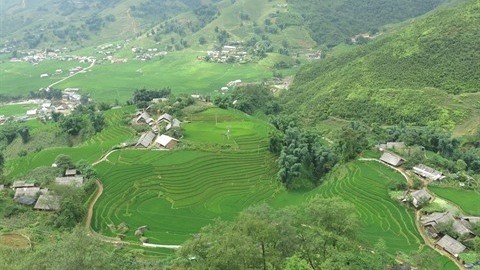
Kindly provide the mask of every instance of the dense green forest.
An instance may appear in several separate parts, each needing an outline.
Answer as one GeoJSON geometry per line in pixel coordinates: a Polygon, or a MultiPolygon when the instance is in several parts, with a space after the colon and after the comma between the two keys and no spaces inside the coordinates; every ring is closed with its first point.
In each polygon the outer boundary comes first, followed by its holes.
{"type": "Polygon", "coordinates": [[[478,91],[480,83],[480,44],[477,39],[480,32],[480,2],[471,1],[457,9],[442,10],[433,15],[406,26],[395,33],[388,35],[344,53],[340,53],[323,61],[306,66],[297,74],[292,90],[283,92],[282,99],[290,110],[300,114],[308,120],[317,121],[329,116],[336,116],[348,119],[360,119],[369,123],[392,124],[402,122],[415,125],[432,125],[448,127],[461,118],[466,112],[451,95],[478,91]]]}
{"type": "Polygon", "coordinates": [[[388,1],[356,0],[329,0],[325,1],[313,0],[288,0],[289,4],[301,15],[310,29],[312,38],[319,44],[324,44],[328,46],[333,46],[343,42],[353,36],[360,33],[367,32],[374,34],[380,31],[382,26],[387,24],[401,22],[409,18],[416,17],[434,9],[446,1],[444,0],[410,0],[388,1]]]}

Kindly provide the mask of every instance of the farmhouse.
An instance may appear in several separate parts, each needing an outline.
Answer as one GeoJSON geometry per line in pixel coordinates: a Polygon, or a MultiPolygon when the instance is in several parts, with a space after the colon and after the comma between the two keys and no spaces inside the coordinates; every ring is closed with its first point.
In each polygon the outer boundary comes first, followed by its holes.
{"type": "Polygon", "coordinates": [[[434,233],[439,233],[438,225],[443,224],[452,224],[452,230],[461,235],[473,235],[473,232],[469,229],[467,224],[463,221],[459,220],[456,220],[450,212],[446,212],[442,213],[435,212],[427,216],[422,217],[421,220],[422,224],[426,227],[431,227],[434,231],[434,233]]]}
{"type": "Polygon", "coordinates": [[[230,89],[227,87],[221,87],[221,91],[224,92],[226,92],[230,89]]]}
{"type": "Polygon", "coordinates": [[[452,255],[456,257],[466,249],[464,245],[457,241],[453,238],[448,235],[445,235],[435,244],[452,255]]]}
{"type": "Polygon", "coordinates": [[[27,205],[33,205],[36,201],[38,193],[39,194],[48,192],[48,189],[42,189],[38,187],[24,187],[20,188],[17,188],[15,191],[14,200],[19,203],[27,205]]]}
{"type": "Polygon", "coordinates": [[[178,140],[167,135],[163,134],[156,139],[156,144],[157,142],[158,146],[166,149],[172,149],[177,145],[178,141],[178,140]]]}
{"type": "Polygon", "coordinates": [[[37,109],[30,109],[32,110],[27,110],[26,115],[32,117],[32,116],[36,116],[37,114],[37,109]]]}
{"type": "Polygon", "coordinates": [[[153,122],[154,121],[147,112],[143,112],[136,116],[138,116],[136,120],[136,123],[141,123],[143,122],[149,124],[153,122]]]}
{"type": "Polygon", "coordinates": [[[14,189],[28,187],[33,187],[36,185],[33,183],[27,183],[24,181],[15,181],[14,183],[13,181],[12,188],[14,189]]]}
{"type": "Polygon", "coordinates": [[[475,224],[480,222],[480,217],[474,216],[465,216],[461,217],[461,220],[464,220],[469,222],[470,223],[475,224]]]}
{"type": "Polygon", "coordinates": [[[70,177],[75,176],[77,174],[77,170],[75,169],[67,169],[65,172],[65,176],[70,177]]]}
{"type": "Polygon", "coordinates": [[[60,209],[60,201],[61,197],[53,195],[43,194],[38,197],[38,199],[33,208],[36,210],[40,210],[53,211],[60,209]]]}
{"type": "Polygon", "coordinates": [[[148,148],[154,139],[155,139],[156,135],[154,132],[150,131],[148,132],[143,134],[138,141],[136,145],[136,147],[139,147],[148,148]]]}
{"type": "Polygon", "coordinates": [[[384,151],[381,157],[380,156],[380,160],[386,163],[395,167],[397,167],[401,165],[405,162],[405,159],[397,155],[390,152],[384,151]]]}
{"type": "Polygon", "coordinates": [[[376,145],[376,149],[377,147],[380,151],[392,149],[401,149],[405,148],[405,143],[403,142],[387,142],[386,144],[382,144],[376,145]]]}
{"type": "Polygon", "coordinates": [[[70,176],[66,177],[59,177],[55,178],[55,184],[60,185],[69,186],[73,186],[78,187],[83,185],[84,181],[84,180],[83,176],[70,176]]]}
{"type": "Polygon", "coordinates": [[[163,122],[170,123],[172,121],[173,117],[172,115],[165,113],[166,114],[162,114],[157,120],[158,123],[163,122]]]}
{"type": "Polygon", "coordinates": [[[411,192],[410,194],[412,197],[412,203],[417,209],[423,202],[427,202],[432,198],[430,194],[424,189],[419,189],[421,190],[416,190],[411,192]]]}
{"type": "Polygon", "coordinates": [[[444,178],[443,173],[436,170],[425,165],[421,164],[414,166],[413,169],[414,173],[424,178],[426,178],[433,181],[440,180],[444,178]]]}
{"type": "Polygon", "coordinates": [[[167,125],[166,128],[167,131],[171,129],[172,128],[180,128],[180,126],[181,122],[177,119],[176,118],[172,120],[172,122],[167,125]]]}

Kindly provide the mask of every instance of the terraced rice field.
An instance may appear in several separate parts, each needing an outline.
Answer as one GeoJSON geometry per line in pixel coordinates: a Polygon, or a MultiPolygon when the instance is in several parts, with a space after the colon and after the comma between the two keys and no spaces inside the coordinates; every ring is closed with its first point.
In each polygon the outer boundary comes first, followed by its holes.
{"type": "Polygon", "coordinates": [[[190,117],[191,123],[186,124],[183,143],[192,146],[187,150],[161,151],[129,150],[118,151],[110,155],[107,161],[100,163],[96,168],[104,185],[104,192],[95,205],[92,227],[100,233],[112,236],[116,234],[109,225],[116,225],[125,222],[131,230],[127,233],[126,240],[139,241],[134,235],[135,229],[146,224],[149,228],[146,235],[152,243],[169,244],[180,244],[217,218],[230,219],[246,207],[258,202],[269,200],[283,189],[275,179],[275,167],[274,158],[267,150],[268,141],[267,133],[269,128],[266,123],[239,112],[219,109],[210,109],[190,117]]]}
{"type": "Polygon", "coordinates": [[[480,215],[480,193],[477,191],[456,189],[452,188],[444,188],[431,186],[429,189],[439,196],[452,202],[459,206],[466,214],[473,215],[480,215]]]}
{"type": "Polygon", "coordinates": [[[71,156],[75,162],[81,159],[84,159],[90,162],[93,162],[99,159],[100,157],[114,146],[131,139],[134,135],[134,132],[128,127],[121,124],[124,113],[134,113],[134,107],[126,107],[126,108],[110,110],[105,113],[107,127],[102,131],[84,143],[76,147],[61,147],[45,149],[39,152],[31,153],[27,156],[16,159],[7,164],[7,174],[12,177],[20,175],[40,166],[50,166],[59,154],[65,154],[71,156]]]}
{"type": "Polygon", "coordinates": [[[418,250],[421,245],[423,245],[423,241],[415,226],[415,218],[414,213],[390,198],[388,194],[388,183],[402,177],[402,175],[377,162],[361,161],[355,161],[344,166],[344,168],[335,172],[328,181],[327,181],[314,192],[326,197],[339,196],[355,205],[358,214],[363,224],[360,233],[360,238],[368,243],[374,245],[381,237],[386,243],[387,251],[394,255],[397,251],[412,252],[418,250]]]}

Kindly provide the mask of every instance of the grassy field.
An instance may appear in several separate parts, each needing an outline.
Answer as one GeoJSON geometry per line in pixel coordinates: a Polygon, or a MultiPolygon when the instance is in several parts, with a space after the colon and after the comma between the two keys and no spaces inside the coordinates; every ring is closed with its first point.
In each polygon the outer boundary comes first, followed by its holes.
{"type": "Polygon", "coordinates": [[[445,188],[430,186],[429,189],[439,196],[452,202],[459,206],[466,214],[473,215],[480,215],[480,193],[477,191],[465,190],[450,188],[445,188]]]}
{"type": "MultiPolygon", "coordinates": [[[[226,85],[229,81],[239,79],[245,82],[261,81],[271,77],[273,73],[272,67],[278,55],[274,54],[268,58],[257,63],[241,64],[228,64],[208,63],[201,60],[197,60],[197,56],[203,56],[207,53],[203,51],[184,50],[180,52],[173,52],[161,59],[144,62],[130,59],[127,63],[109,63],[97,64],[87,72],[78,74],[54,86],[63,89],[69,87],[81,88],[82,93],[88,94],[97,101],[112,102],[116,99],[123,102],[130,98],[134,90],[142,88],[158,89],[171,86],[173,93],[195,93],[212,95],[219,91],[221,87],[226,85]]],[[[13,63],[7,62],[0,64],[0,78],[2,78],[2,86],[0,90],[0,94],[8,94],[13,92],[17,94],[28,94],[31,89],[35,91],[42,87],[46,87],[52,83],[58,81],[66,76],[65,71],[72,67],[87,65],[76,62],[66,62],[51,60],[42,62],[37,65],[33,65],[25,63],[13,63]],[[41,79],[39,74],[55,72],[56,69],[63,69],[65,73],[41,79]]],[[[284,75],[292,75],[296,70],[283,70],[284,75]]]]}
{"type": "Polygon", "coordinates": [[[102,155],[113,147],[133,138],[133,131],[129,128],[121,124],[121,120],[125,113],[129,114],[134,112],[134,107],[126,107],[124,108],[111,110],[105,113],[107,127],[102,131],[84,143],[76,147],[58,147],[45,149],[39,152],[29,153],[27,156],[18,158],[8,162],[5,169],[7,177],[13,177],[24,174],[33,169],[40,166],[50,166],[54,161],[57,155],[64,154],[71,156],[75,162],[81,159],[84,159],[90,162],[93,162],[99,159],[102,155]]]}
{"type": "Polygon", "coordinates": [[[0,115],[11,116],[16,116],[25,115],[28,109],[29,110],[38,107],[38,105],[32,104],[20,104],[10,105],[6,104],[8,105],[0,105],[0,115]]]}

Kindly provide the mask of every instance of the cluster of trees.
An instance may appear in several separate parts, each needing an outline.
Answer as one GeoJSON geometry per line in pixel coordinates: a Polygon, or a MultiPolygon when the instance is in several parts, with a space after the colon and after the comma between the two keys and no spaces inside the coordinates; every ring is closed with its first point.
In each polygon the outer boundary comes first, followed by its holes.
{"type": "Polygon", "coordinates": [[[8,122],[1,126],[0,127],[0,150],[3,150],[19,136],[22,138],[22,142],[25,143],[29,142],[30,136],[30,130],[28,126],[19,125],[15,123],[8,122]]]}
{"type": "Polygon", "coordinates": [[[319,137],[316,133],[303,130],[299,128],[292,118],[278,117],[273,117],[271,121],[276,130],[270,133],[270,151],[275,154],[279,155],[278,164],[279,170],[277,174],[279,180],[289,188],[295,188],[294,180],[301,178],[308,179],[314,184],[318,184],[321,178],[334,167],[338,160],[338,156],[335,150],[322,144],[319,137]]]}
{"type": "Polygon", "coordinates": [[[315,197],[308,202],[297,207],[275,210],[265,204],[249,208],[242,212],[235,220],[230,222],[218,221],[202,229],[200,233],[190,240],[183,244],[177,255],[176,264],[181,267],[192,269],[296,269],[385,269],[395,263],[387,254],[381,241],[373,248],[364,246],[359,243],[357,236],[359,221],[353,206],[337,198],[325,199],[315,197]]]}
{"type": "Polygon", "coordinates": [[[214,104],[224,109],[229,107],[237,109],[242,111],[248,114],[253,114],[260,111],[266,114],[275,114],[280,112],[281,108],[277,100],[273,95],[271,91],[265,85],[261,84],[247,84],[249,85],[241,86],[237,87],[230,95],[225,95],[217,96],[214,100],[214,104]]]}
{"type": "Polygon", "coordinates": [[[145,88],[141,88],[143,89],[136,89],[131,100],[126,103],[129,105],[136,105],[138,109],[139,108],[146,108],[154,98],[164,98],[168,97],[171,93],[171,89],[169,88],[165,88],[158,90],[148,90],[145,88]]]}
{"type": "Polygon", "coordinates": [[[65,116],[61,114],[57,113],[52,113],[52,118],[54,121],[59,123],[59,125],[65,133],[72,136],[76,136],[80,135],[81,138],[85,139],[103,130],[106,124],[105,119],[102,112],[98,111],[97,107],[93,104],[89,104],[87,105],[80,105],[75,108],[70,115],[65,116]]]}

